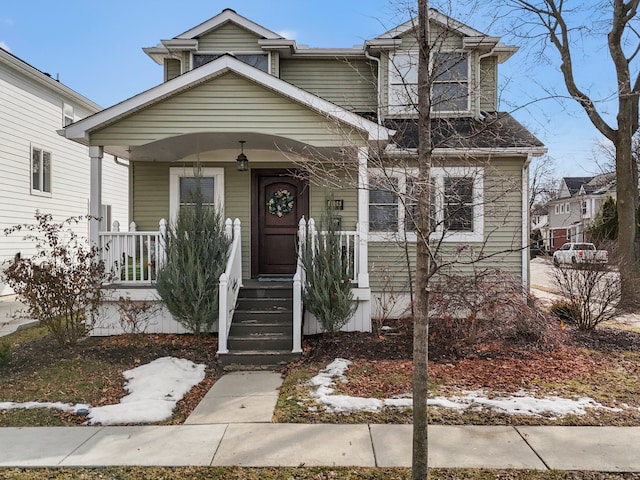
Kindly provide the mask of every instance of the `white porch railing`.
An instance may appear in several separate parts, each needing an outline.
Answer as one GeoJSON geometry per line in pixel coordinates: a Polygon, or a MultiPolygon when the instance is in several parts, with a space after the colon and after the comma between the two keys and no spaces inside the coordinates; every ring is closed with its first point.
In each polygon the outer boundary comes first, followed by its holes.
{"type": "MultiPolygon", "coordinates": [[[[358,225],[356,231],[339,231],[335,232],[339,237],[339,244],[344,262],[346,263],[352,284],[357,284],[360,271],[360,239],[359,228],[358,225]]],[[[316,227],[313,217],[306,224],[306,229],[302,231],[302,225],[303,217],[299,226],[299,242],[303,238],[309,238],[313,241],[322,241],[326,247],[327,231],[318,231],[316,227]]]]}
{"type": "MultiPolygon", "coordinates": [[[[313,217],[307,222],[304,217],[299,221],[298,232],[298,255],[297,268],[293,278],[293,353],[301,353],[302,324],[304,309],[302,294],[306,280],[306,274],[301,259],[303,248],[308,240],[314,242],[319,240],[326,243],[327,231],[317,231],[313,217]]],[[[360,229],[358,224],[355,231],[340,231],[336,232],[339,236],[339,243],[343,258],[347,265],[352,284],[357,287],[361,272],[360,268],[362,261],[360,248],[362,240],[366,241],[360,234],[360,229]]],[[[363,286],[368,288],[368,284],[363,286]]]]}
{"type": "Polygon", "coordinates": [[[129,284],[150,284],[155,280],[157,271],[165,261],[165,247],[164,242],[167,225],[163,218],[159,223],[159,231],[138,231],[135,222],[130,223],[128,232],[120,232],[119,222],[114,221],[111,232],[100,232],[99,237],[99,244],[106,269],[112,274],[114,283],[129,284]]]}
{"type": "Polygon", "coordinates": [[[242,266],[241,243],[241,224],[240,220],[236,218],[232,225],[231,219],[227,219],[225,224],[226,234],[232,241],[230,252],[225,271],[221,275],[219,281],[219,305],[218,328],[218,354],[223,354],[228,353],[227,341],[237,300],[239,290],[242,285],[242,266]]]}

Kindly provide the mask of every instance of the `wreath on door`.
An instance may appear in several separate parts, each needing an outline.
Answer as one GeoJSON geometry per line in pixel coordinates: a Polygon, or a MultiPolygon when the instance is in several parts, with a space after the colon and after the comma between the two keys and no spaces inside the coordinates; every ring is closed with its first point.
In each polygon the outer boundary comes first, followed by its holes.
{"type": "Polygon", "coordinates": [[[272,194],[267,203],[267,208],[269,213],[278,217],[282,217],[288,214],[292,211],[294,204],[294,196],[286,189],[280,189],[272,194]]]}

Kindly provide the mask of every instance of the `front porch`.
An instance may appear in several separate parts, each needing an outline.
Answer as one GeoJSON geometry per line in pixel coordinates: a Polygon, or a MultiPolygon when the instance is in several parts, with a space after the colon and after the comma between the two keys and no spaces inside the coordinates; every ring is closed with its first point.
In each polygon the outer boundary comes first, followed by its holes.
{"type": "MultiPolygon", "coordinates": [[[[225,270],[219,279],[219,317],[212,330],[218,333],[218,353],[230,362],[239,363],[253,362],[252,357],[301,352],[302,335],[316,334],[322,331],[320,324],[304,307],[302,291],[305,281],[305,272],[299,259],[300,249],[293,254],[297,259],[295,271],[288,275],[272,277],[244,278],[243,271],[250,271],[250,259],[242,254],[243,227],[239,219],[225,221],[225,233],[232,241],[225,270]]],[[[165,240],[168,226],[166,219],[160,219],[156,231],[139,231],[133,221],[128,231],[120,231],[120,226],[114,222],[112,232],[99,232],[99,246],[101,257],[112,276],[112,283],[104,286],[108,292],[99,324],[91,333],[96,336],[128,333],[132,327],[131,320],[123,311],[122,304],[129,302],[145,303],[149,308],[137,323],[137,328],[148,333],[189,333],[165,308],[155,289],[156,274],[166,261],[165,240]]],[[[348,331],[371,331],[371,296],[368,282],[367,233],[358,223],[354,231],[339,231],[341,250],[351,278],[354,301],[358,304],[355,313],[343,330],[348,331]]],[[[306,220],[303,216],[298,223],[296,245],[301,246],[308,238],[321,241],[327,232],[317,230],[314,219],[306,220]]]]}

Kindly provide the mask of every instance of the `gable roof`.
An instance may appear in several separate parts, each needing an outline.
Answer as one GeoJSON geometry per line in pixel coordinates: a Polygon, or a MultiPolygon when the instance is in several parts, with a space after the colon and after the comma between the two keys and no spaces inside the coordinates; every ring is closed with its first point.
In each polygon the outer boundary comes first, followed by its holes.
{"type": "Polygon", "coordinates": [[[566,186],[570,196],[573,196],[580,191],[581,187],[586,184],[590,182],[595,177],[563,177],[562,181],[563,181],[566,186]]]}
{"type": "Polygon", "coordinates": [[[221,13],[175,37],[177,39],[193,39],[203,35],[213,30],[226,23],[231,22],[236,24],[256,34],[256,36],[267,39],[282,39],[285,38],[276,33],[263,27],[252,21],[238,14],[232,9],[226,7],[221,13]]]}
{"type": "MultiPolygon", "coordinates": [[[[446,31],[456,33],[463,37],[464,46],[470,48],[483,48],[488,49],[498,57],[499,62],[503,62],[517,51],[518,47],[507,45],[500,41],[500,38],[490,36],[444,14],[435,9],[430,8],[428,13],[430,21],[442,26],[446,31]]],[[[415,29],[417,25],[417,18],[415,17],[402,24],[376,37],[372,40],[365,42],[369,46],[392,46],[394,40],[401,37],[415,29]]]]}
{"type": "Polygon", "coordinates": [[[366,133],[368,140],[386,142],[393,133],[389,129],[303,90],[247,64],[228,54],[226,54],[213,61],[104,110],[71,125],[62,130],[65,137],[82,143],[88,142],[91,133],[114,123],[161,101],[229,72],[233,72],[265,88],[269,89],[322,115],[366,133]]]}
{"type": "Polygon", "coordinates": [[[17,71],[41,85],[52,90],[64,98],[71,100],[82,106],[88,110],[94,112],[102,109],[99,105],[68,87],[59,81],[54,79],[48,74],[40,70],[13,54],[0,47],[0,62],[17,71]]]}

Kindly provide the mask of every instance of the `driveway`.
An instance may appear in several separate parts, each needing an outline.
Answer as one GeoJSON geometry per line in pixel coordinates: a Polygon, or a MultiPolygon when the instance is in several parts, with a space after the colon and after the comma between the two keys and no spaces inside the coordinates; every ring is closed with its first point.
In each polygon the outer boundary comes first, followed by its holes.
{"type": "MultiPolygon", "coordinates": [[[[537,257],[530,261],[530,293],[543,301],[543,303],[549,304],[562,298],[555,283],[553,272],[554,267],[550,257],[537,257]]],[[[640,312],[628,314],[622,314],[613,319],[619,323],[630,325],[636,328],[640,328],[640,312]]],[[[617,274],[616,270],[608,273],[606,275],[617,274]]]]}

